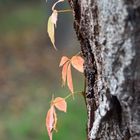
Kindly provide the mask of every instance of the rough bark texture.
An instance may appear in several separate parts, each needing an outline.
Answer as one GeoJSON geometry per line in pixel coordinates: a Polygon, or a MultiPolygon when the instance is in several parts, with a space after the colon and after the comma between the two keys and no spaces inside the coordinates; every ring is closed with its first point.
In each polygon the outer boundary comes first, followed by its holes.
{"type": "Polygon", "coordinates": [[[140,57],[140,1],[138,0],[69,0],[70,4],[74,11],[74,15],[75,19],[74,23],[74,27],[81,45],[81,49],[85,60],[84,69],[85,69],[86,85],[86,100],[88,117],[87,132],[88,136],[88,140],[140,140],[140,65],[139,61],[140,57]]]}

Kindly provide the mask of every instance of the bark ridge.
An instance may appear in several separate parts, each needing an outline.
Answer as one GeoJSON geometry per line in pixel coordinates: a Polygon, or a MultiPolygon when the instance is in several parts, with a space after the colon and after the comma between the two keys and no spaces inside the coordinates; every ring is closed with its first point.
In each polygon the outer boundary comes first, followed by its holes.
{"type": "Polygon", "coordinates": [[[128,139],[136,140],[140,140],[140,66],[139,62],[140,56],[140,51],[139,47],[140,41],[140,4],[139,0],[73,0],[69,0],[70,4],[74,11],[74,18],[75,16],[74,26],[76,33],[81,45],[81,49],[85,59],[84,70],[85,68],[86,86],[86,99],[88,118],[87,130],[88,136],[88,140],[130,140],[128,139]]]}

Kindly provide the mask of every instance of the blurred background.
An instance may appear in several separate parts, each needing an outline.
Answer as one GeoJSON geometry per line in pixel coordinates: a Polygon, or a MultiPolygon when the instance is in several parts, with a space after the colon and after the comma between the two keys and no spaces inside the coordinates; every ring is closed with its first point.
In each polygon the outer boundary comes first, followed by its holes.
{"type": "MultiPolygon", "coordinates": [[[[61,88],[61,70],[59,67],[59,63],[62,56],[65,55],[70,57],[80,51],[80,49],[73,27],[73,20],[72,13],[60,13],[59,16],[56,33],[56,44],[58,51],[54,50],[49,40],[46,27],[47,27],[47,20],[51,13],[51,7],[55,1],[51,0],[48,0],[47,5],[45,0],[0,0],[0,140],[49,140],[45,126],[45,120],[52,94],[56,97],[58,96],[63,97],[67,96],[69,93],[68,87],[61,88]]],[[[68,109],[67,113],[58,112],[58,132],[54,134],[54,140],[60,140],[64,139],[69,140],[86,140],[86,111],[83,97],[79,96],[75,96],[75,99],[68,99],[68,109]]],[[[83,75],[73,69],[72,70],[75,91],[83,91],[83,75]]],[[[58,9],[70,9],[68,3],[64,2],[57,6],[58,9]]]]}

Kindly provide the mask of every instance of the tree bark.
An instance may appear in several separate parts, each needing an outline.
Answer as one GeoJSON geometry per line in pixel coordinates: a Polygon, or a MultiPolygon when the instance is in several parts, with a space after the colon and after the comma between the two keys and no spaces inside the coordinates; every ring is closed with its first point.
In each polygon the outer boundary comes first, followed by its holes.
{"type": "Polygon", "coordinates": [[[90,140],[140,140],[140,65],[139,61],[140,57],[140,1],[138,0],[69,0],[71,6],[73,10],[75,19],[74,22],[74,27],[79,41],[81,45],[81,49],[84,59],[85,59],[84,70],[86,81],[86,101],[88,118],[87,129],[87,139],[90,140]]]}

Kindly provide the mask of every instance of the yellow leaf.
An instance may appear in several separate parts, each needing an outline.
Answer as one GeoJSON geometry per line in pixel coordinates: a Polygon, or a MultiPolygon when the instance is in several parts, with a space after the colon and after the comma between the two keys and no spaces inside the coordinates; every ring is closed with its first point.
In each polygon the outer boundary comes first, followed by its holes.
{"type": "Polygon", "coordinates": [[[51,20],[52,22],[55,26],[56,27],[57,20],[58,14],[57,10],[54,10],[51,16],[51,20]]]}
{"type": "Polygon", "coordinates": [[[55,35],[54,28],[55,25],[52,21],[52,16],[50,16],[48,20],[48,30],[47,28],[48,34],[53,45],[56,50],[57,50],[55,45],[55,41],[54,36],[55,35]]]}

